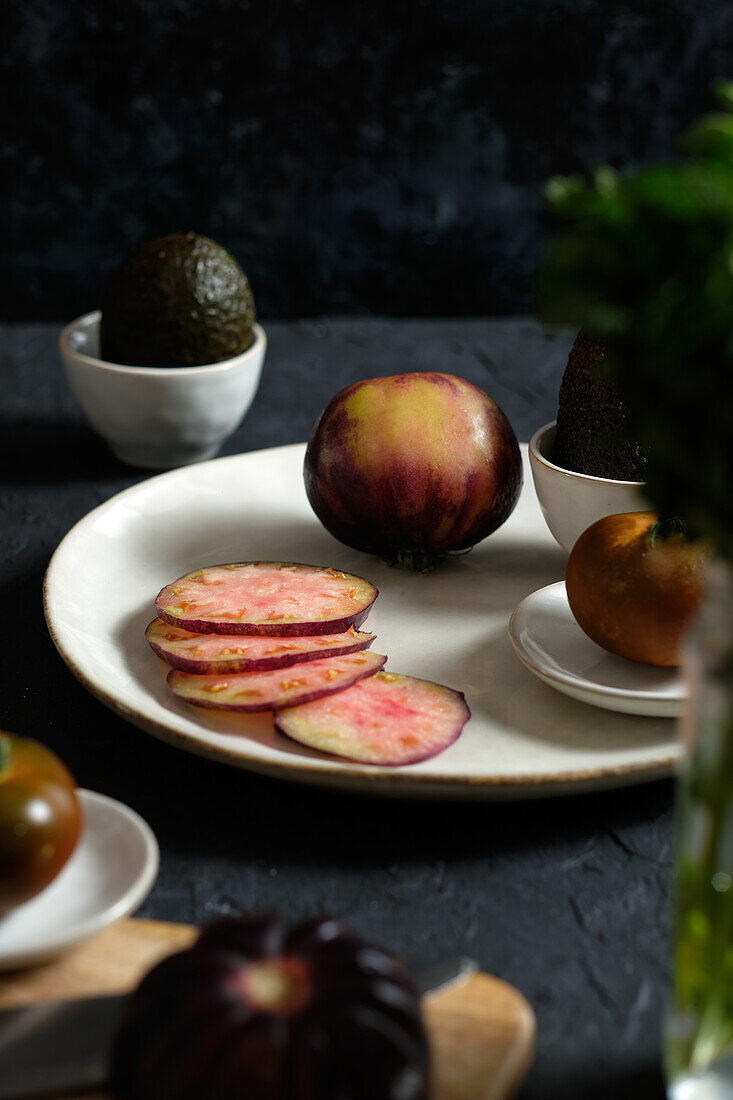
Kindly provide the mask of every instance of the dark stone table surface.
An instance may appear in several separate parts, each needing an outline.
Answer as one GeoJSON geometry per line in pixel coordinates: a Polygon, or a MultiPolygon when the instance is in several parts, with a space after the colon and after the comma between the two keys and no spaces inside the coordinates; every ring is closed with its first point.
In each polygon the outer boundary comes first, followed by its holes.
{"type": "MultiPolygon", "coordinates": [[[[459,949],[476,957],[485,969],[514,983],[534,1005],[539,1025],[537,1056],[520,1096],[526,1100],[618,1097],[655,1100],[663,1095],[658,1067],[669,941],[668,922],[673,783],[665,781],[599,794],[499,804],[456,804],[379,801],[274,781],[183,754],[126,724],[89,695],[66,669],[46,633],[40,594],[45,567],[60,538],[88,510],[147,474],[119,464],[87,427],[67,388],[56,349],[58,326],[46,323],[2,326],[0,341],[0,597],[3,620],[0,707],[0,726],[46,741],[68,761],[80,785],[107,793],[135,807],[155,829],[163,852],[159,878],[140,915],[195,923],[244,908],[275,909],[294,917],[325,911],[347,916],[369,935],[398,950],[429,949],[438,958],[459,949]]],[[[435,321],[327,320],[266,325],[270,342],[262,383],[252,409],[224,451],[232,453],[303,440],[330,395],[361,377],[417,369],[441,369],[471,378],[498,400],[522,439],[555,415],[558,386],[570,341],[566,333],[546,333],[531,319],[435,321]]]]}

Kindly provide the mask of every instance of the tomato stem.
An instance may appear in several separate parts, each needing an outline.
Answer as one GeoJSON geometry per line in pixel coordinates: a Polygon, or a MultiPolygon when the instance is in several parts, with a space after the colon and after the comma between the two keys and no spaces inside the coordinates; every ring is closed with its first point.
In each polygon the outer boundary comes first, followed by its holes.
{"type": "Polygon", "coordinates": [[[12,752],[12,745],[11,738],[0,730],[0,775],[10,767],[12,752]]]}
{"type": "Polygon", "coordinates": [[[663,540],[673,537],[685,537],[687,534],[687,525],[685,520],[678,516],[662,516],[652,526],[649,532],[649,544],[653,548],[657,538],[663,540]]]}
{"type": "Polygon", "coordinates": [[[410,548],[397,551],[388,562],[390,566],[416,572],[429,573],[446,558],[445,553],[410,548]]]}

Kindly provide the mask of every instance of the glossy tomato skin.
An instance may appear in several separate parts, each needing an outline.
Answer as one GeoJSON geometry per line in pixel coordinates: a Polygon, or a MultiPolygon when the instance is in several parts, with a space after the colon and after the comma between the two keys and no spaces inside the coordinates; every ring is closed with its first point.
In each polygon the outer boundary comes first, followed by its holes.
{"type": "Polygon", "coordinates": [[[503,412],[482,390],[460,377],[436,372],[418,372],[366,380],[346,388],[333,398],[316,423],[307,448],[304,471],[306,493],[314,511],[328,531],[345,544],[368,553],[394,555],[411,550],[441,553],[469,548],[493,532],[508,518],[517,502],[522,483],[522,462],[515,434],[503,412]]]}
{"type": "Polygon", "coordinates": [[[681,535],[652,538],[652,529],[659,516],[651,512],[636,512],[608,516],[596,522],[582,534],[573,547],[566,567],[566,586],[569,605],[577,622],[591,639],[608,651],[634,661],[665,667],[679,665],[681,642],[700,605],[704,588],[704,572],[709,549],[701,543],[691,542],[681,535]]]}
{"type": "Polygon", "coordinates": [[[61,761],[48,749],[34,740],[0,732],[0,912],[19,905],[35,896],[53,880],[65,864],[76,846],[81,830],[82,818],[73,778],[61,761]]]}

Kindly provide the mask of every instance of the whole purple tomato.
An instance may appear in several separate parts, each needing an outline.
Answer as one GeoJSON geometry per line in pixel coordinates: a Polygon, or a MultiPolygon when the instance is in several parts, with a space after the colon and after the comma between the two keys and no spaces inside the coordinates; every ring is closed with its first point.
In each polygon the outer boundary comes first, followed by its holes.
{"type": "Polygon", "coordinates": [[[168,958],[154,968],[132,996],[113,1051],[112,1084],[115,1100],[382,1100],[428,1100],[428,1046],[416,989],[406,970],[386,953],[360,939],[348,926],[334,920],[314,920],[290,928],[276,917],[229,919],[209,927],[191,948],[168,958]]]}
{"type": "Polygon", "coordinates": [[[448,552],[469,548],[496,530],[510,515],[518,500],[523,478],[522,463],[516,436],[504,413],[482,389],[457,376],[434,372],[417,372],[362,381],[346,388],[331,400],[316,423],[307,448],[304,469],[305,489],[313,510],[329,532],[348,546],[388,558],[393,565],[428,571],[448,552]]]}

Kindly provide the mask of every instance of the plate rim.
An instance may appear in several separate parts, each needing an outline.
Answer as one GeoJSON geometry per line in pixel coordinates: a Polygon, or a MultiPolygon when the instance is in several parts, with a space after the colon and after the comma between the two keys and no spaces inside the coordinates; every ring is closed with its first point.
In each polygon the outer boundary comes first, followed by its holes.
{"type": "Polygon", "coordinates": [[[543,680],[552,681],[583,690],[590,694],[627,699],[640,702],[645,701],[683,705],[689,697],[684,692],[663,699],[658,696],[653,696],[638,689],[626,689],[597,684],[591,680],[583,679],[576,675],[559,671],[551,671],[534,661],[521,643],[517,626],[517,620],[523,609],[543,593],[565,587],[565,581],[561,580],[541,587],[523,598],[513,611],[507,626],[510,640],[517,655],[526,667],[543,680]]]}
{"type": "Polygon", "coordinates": [[[65,934],[52,936],[42,946],[23,951],[8,952],[0,947],[0,970],[23,967],[56,955],[92,937],[120,919],[137,910],[149,893],[157,877],[160,863],[160,851],[157,839],[151,827],[139,813],[121,801],[111,796],[84,788],[77,788],[83,815],[90,804],[95,804],[125,820],[127,826],[134,829],[143,842],[144,850],[144,859],[136,878],[127,885],[120,897],[93,916],[88,917],[67,930],[65,934]]]}
{"type": "MultiPolygon", "coordinates": [[[[188,733],[174,729],[120,700],[90,679],[64,646],[52,622],[50,589],[57,560],[63,548],[76,537],[80,528],[145,485],[179,478],[191,470],[193,466],[183,466],[145,478],[112,495],[77,520],[62,538],[51,556],[43,579],[43,611],[49,634],[61,658],[81,685],[107,707],[137,727],[172,746],[205,758],[277,779],[394,797],[409,796],[466,797],[492,793],[530,797],[591,791],[624,784],[668,777],[679,762],[680,753],[677,749],[655,759],[612,766],[569,769],[548,774],[524,773],[485,776],[428,774],[414,771],[409,767],[391,768],[356,764],[347,760],[337,760],[338,768],[327,768],[332,758],[308,758],[306,767],[284,760],[264,760],[228,750],[225,746],[210,746],[188,733]]],[[[305,441],[217,457],[193,465],[198,469],[284,451],[305,451],[305,441]]],[[[525,452],[528,444],[524,442],[519,445],[525,452]]]]}

